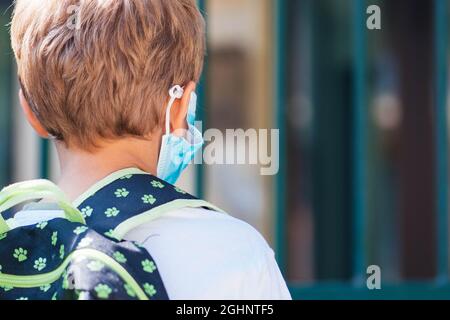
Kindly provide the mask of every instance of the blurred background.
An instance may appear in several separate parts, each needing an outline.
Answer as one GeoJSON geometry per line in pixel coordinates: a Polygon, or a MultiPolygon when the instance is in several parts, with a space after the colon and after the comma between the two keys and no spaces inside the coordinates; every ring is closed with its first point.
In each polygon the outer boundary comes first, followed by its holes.
{"type": "MultiPolygon", "coordinates": [[[[204,0],[199,2],[208,23],[208,57],[200,95],[199,111],[205,128],[231,129],[236,128],[279,128],[281,132],[281,170],[276,177],[262,177],[258,166],[209,166],[190,168],[181,181],[182,186],[251,224],[263,234],[275,251],[281,268],[295,299],[450,298],[448,220],[448,138],[449,132],[448,48],[450,0],[204,0]],[[367,268],[371,265],[381,266],[383,290],[370,292],[366,286],[367,268]],[[366,29],[367,7],[376,4],[382,9],[382,30],[366,29]]],[[[47,142],[39,140],[24,121],[17,103],[17,83],[7,24],[11,14],[11,1],[0,0],[0,185],[40,177],[57,178],[58,166],[53,149],[47,142]]]]}

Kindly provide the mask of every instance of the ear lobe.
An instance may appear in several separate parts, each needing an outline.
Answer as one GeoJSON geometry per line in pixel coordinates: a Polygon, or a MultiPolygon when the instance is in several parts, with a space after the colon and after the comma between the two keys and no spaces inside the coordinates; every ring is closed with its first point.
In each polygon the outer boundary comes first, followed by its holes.
{"type": "Polygon", "coordinates": [[[22,89],[20,89],[19,94],[19,99],[21,107],[25,115],[27,120],[38,135],[43,138],[49,138],[49,134],[47,131],[41,124],[31,109],[31,108],[23,93],[22,89]]]}

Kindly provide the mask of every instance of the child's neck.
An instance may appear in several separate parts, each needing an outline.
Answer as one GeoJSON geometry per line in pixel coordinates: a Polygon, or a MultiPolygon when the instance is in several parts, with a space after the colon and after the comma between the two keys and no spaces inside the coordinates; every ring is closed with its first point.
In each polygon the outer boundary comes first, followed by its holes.
{"type": "Polygon", "coordinates": [[[149,141],[128,138],[108,143],[94,153],[90,153],[79,150],[69,149],[59,143],[57,145],[58,156],[60,161],[61,173],[58,183],[59,187],[65,192],[71,201],[73,201],[94,184],[114,172],[127,168],[137,168],[155,175],[156,171],[160,145],[149,141]]]}

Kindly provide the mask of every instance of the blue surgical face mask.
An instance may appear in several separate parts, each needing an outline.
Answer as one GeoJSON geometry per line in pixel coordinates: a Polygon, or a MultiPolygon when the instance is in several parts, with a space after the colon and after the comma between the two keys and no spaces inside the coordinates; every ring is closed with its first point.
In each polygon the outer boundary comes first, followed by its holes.
{"type": "Polygon", "coordinates": [[[162,143],[159,158],[157,169],[157,177],[169,183],[173,184],[178,180],[182,173],[192,161],[196,153],[202,148],[204,141],[202,134],[195,126],[197,97],[195,93],[192,93],[189,104],[189,108],[187,117],[188,129],[183,136],[176,135],[170,132],[170,121],[171,109],[176,99],[181,99],[185,91],[179,86],[175,86],[169,92],[171,98],[166,111],[166,132],[162,139],[162,143]]]}

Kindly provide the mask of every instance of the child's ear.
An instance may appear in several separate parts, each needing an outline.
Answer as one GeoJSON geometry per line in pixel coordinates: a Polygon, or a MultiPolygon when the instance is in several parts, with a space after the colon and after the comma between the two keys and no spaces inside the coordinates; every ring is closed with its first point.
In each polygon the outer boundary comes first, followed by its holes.
{"type": "Polygon", "coordinates": [[[19,93],[19,98],[20,104],[25,115],[27,120],[39,136],[43,138],[47,138],[49,137],[49,133],[47,131],[41,124],[31,109],[31,108],[24,95],[22,90],[20,90],[19,93]]]}
{"type": "Polygon", "coordinates": [[[184,93],[181,99],[175,101],[171,111],[171,128],[172,132],[182,129],[186,130],[188,129],[187,118],[188,111],[189,107],[189,103],[191,98],[191,94],[196,91],[196,83],[192,81],[184,88],[184,93]]]}

